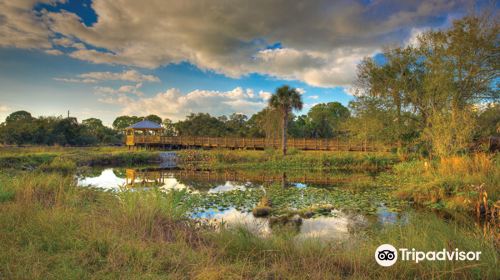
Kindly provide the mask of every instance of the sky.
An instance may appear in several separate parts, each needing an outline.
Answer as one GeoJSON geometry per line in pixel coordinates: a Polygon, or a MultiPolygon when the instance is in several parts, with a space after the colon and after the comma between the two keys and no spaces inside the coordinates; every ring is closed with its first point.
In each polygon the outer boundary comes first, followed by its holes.
{"type": "Polygon", "coordinates": [[[425,30],[447,27],[453,19],[461,17],[478,4],[472,1],[423,0],[320,0],[308,1],[272,0],[142,0],[65,0],[0,0],[0,122],[13,111],[26,110],[37,116],[56,116],[69,114],[80,120],[96,116],[109,125],[117,116],[154,114],[176,121],[191,113],[202,112],[217,116],[234,113],[253,114],[264,108],[270,95],[277,87],[286,84],[296,88],[302,95],[305,106],[301,113],[305,113],[317,103],[337,101],[345,105],[351,100],[357,65],[364,57],[379,57],[383,47],[411,44],[425,30]]]}

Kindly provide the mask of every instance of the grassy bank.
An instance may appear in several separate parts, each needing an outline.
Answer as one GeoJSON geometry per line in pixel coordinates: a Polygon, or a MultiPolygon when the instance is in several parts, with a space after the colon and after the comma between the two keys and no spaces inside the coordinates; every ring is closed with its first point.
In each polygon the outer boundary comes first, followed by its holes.
{"type": "Polygon", "coordinates": [[[84,147],[74,148],[70,147],[66,148],[60,147],[28,147],[24,148],[10,147],[8,148],[0,148],[0,168],[12,168],[28,170],[33,170],[40,167],[46,170],[57,170],[59,166],[65,169],[73,164],[75,166],[114,165],[135,165],[159,162],[159,151],[129,151],[124,147],[84,147]]]}
{"type": "Polygon", "coordinates": [[[378,183],[397,187],[395,192],[395,196],[432,208],[441,209],[474,211],[477,200],[482,200],[485,193],[489,209],[494,207],[500,198],[500,155],[496,154],[492,155],[479,153],[470,155],[458,156],[437,159],[433,161],[425,160],[410,161],[397,164],[388,172],[379,177],[378,183]]]}
{"type": "MultiPolygon", "coordinates": [[[[373,171],[385,170],[399,161],[397,156],[387,153],[338,152],[320,151],[308,151],[290,150],[288,156],[283,157],[279,150],[271,150],[262,151],[246,150],[183,150],[177,151],[183,167],[201,169],[261,169],[284,170],[302,169],[319,170],[350,170],[373,171]]],[[[57,157],[72,161],[77,165],[127,165],[157,162],[160,151],[130,151],[123,147],[99,147],[77,148],[47,147],[33,147],[19,148],[13,147],[5,148],[0,148],[0,168],[11,168],[34,169],[43,164],[49,164],[57,157]]]]}
{"type": "Polygon", "coordinates": [[[162,194],[158,192],[125,192],[117,195],[84,188],[75,188],[73,178],[59,173],[20,172],[16,175],[0,173],[0,276],[7,279],[84,279],[89,278],[168,279],[332,279],[341,278],[364,279],[426,278],[473,279],[498,279],[498,253],[491,240],[482,238],[481,233],[452,221],[446,222],[428,214],[411,216],[411,223],[401,224],[373,230],[345,241],[325,242],[314,240],[299,242],[290,234],[278,234],[266,239],[259,238],[242,229],[215,231],[211,228],[197,226],[185,217],[188,204],[181,193],[162,194]],[[380,267],[375,262],[373,256],[376,247],[383,243],[390,243],[397,246],[429,250],[456,249],[482,251],[481,260],[477,262],[399,262],[389,268],[380,267]]]}
{"type": "Polygon", "coordinates": [[[288,170],[299,169],[322,170],[348,170],[371,171],[377,171],[386,169],[399,161],[398,157],[389,153],[338,152],[324,151],[308,151],[290,150],[287,156],[284,158],[279,150],[270,149],[264,151],[242,150],[185,150],[179,152],[180,157],[187,167],[202,168],[223,169],[227,168],[288,170]]]}

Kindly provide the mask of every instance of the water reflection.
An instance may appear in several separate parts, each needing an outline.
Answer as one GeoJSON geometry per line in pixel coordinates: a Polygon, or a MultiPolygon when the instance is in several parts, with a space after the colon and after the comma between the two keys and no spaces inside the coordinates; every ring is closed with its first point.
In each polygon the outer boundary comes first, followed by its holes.
{"type": "MultiPolygon", "coordinates": [[[[259,173],[232,171],[220,172],[154,168],[132,169],[118,169],[108,168],[101,171],[88,170],[77,177],[79,186],[90,186],[107,190],[120,191],[125,189],[146,188],[154,187],[166,192],[173,190],[187,190],[192,193],[217,194],[224,196],[227,192],[242,191],[242,196],[236,196],[236,199],[250,199],[246,192],[261,189],[268,183],[278,183],[284,188],[295,188],[303,190],[314,190],[314,188],[329,188],[333,191],[343,185],[367,175],[362,174],[308,173],[293,172],[289,174],[283,173],[259,173]]],[[[191,217],[199,219],[211,224],[228,226],[229,227],[242,226],[257,235],[264,237],[282,230],[286,230],[294,234],[296,238],[345,239],[352,233],[365,228],[369,225],[380,225],[396,223],[402,220],[400,215],[391,212],[383,206],[377,209],[375,215],[361,215],[357,213],[350,213],[333,210],[325,216],[316,216],[308,219],[297,216],[290,218],[275,217],[257,218],[250,212],[243,211],[229,201],[223,200],[209,206],[214,208],[198,210],[191,217]]],[[[302,199],[299,195],[298,200],[302,199]]]]}
{"type": "Polygon", "coordinates": [[[326,240],[339,240],[346,239],[354,232],[367,228],[371,224],[368,218],[359,214],[349,214],[339,211],[334,210],[332,216],[307,219],[303,219],[297,216],[289,218],[277,218],[273,217],[269,218],[256,218],[250,213],[242,212],[233,208],[219,212],[217,209],[209,209],[203,212],[193,214],[194,218],[201,219],[210,224],[220,226],[224,226],[229,228],[242,227],[261,237],[269,237],[273,232],[283,230],[283,226],[286,226],[285,230],[291,231],[295,231],[295,238],[299,239],[312,238],[316,238],[326,240]]]}
{"type": "Polygon", "coordinates": [[[127,179],[119,177],[114,173],[112,168],[110,168],[102,171],[102,172],[99,176],[91,177],[78,177],[78,186],[90,186],[107,190],[118,190],[127,183],[127,179]]]}
{"type": "Polygon", "coordinates": [[[303,171],[296,171],[290,174],[285,173],[228,171],[208,171],[186,170],[166,168],[124,169],[117,169],[109,168],[101,171],[100,175],[94,174],[81,174],[78,178],[78,186],[89,186],[106,189],[118,190],[122,187],[162,187],[166,185],[171,186],[166,189],[179,187],[196,189],[200,191],[217,192],[221,192],[235,190],[244,190],[250,187],[260,187],[265,184],[272,183],[278,183],[285,187],[289,187],[304,188],[309,186],[330,187],[337,187],[345,185],[353,181],[364,179],[370,175],[364,174],[326,173],[318,172],[314,173],[303,171]]]}

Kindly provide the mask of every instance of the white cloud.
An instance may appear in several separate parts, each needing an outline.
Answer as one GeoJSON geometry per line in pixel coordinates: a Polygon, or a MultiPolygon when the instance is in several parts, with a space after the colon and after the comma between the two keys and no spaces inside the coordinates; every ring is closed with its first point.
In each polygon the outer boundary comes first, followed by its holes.
{"type": "Polygon", "coordinates": [[[52,55],[63,55],[64,53],[59,50],[55,49],[48,49],[44,51],[46,53],[52,55]]]}
{"type": "Polygon", "coordinates": [[[74,43],[74,41],[66,37],[60,37],[62,38],[57,38],[52,40],[53,44],[65,47],[72,47],[74,43]]]}
{"type": "Polygon", "coordinates": [[[153,75],[148,75],[142,74],[135,70],[125,70],[122,72],[92,72],[80,74],[75,78],[61,78],[59,77],[53,79],[65,82],[90,83],[96,83],[100,81],[119,81],[142,82],[160,82],[159,78],[153,75]]]}
{"type": "Polygon", "coordinates": [[[157,94],[152,97],[146,97],[135,99],[122,95],[115,97],[110,96],[98,99],[103,103],[118,104],[122,106],[122,113],[129,115],[138,115],[155,114],[165,118],[176,120],[184,119],[188,114],[202,112],[217,116],[222,114],[227,115],[234,113],[239,113],[247,115],[253,114],[266,107],[266,102],[261,98],[257,98],[253,96],[253,90],[245,89],[238,87],[232,90],[226,91],[196,90],[183,94],[180,90],[172,88],[157,94]]]}
{"type": "Polygon", "coordinates": [[[74,83],[97,83],[98,81],[93,79],[89,79],[73,78],[67,78],[55,77],[54,80],[63,82],[74,83]]]}
{"type": "Polygon", "coordinates": [[[300,94],[302,95],[307,92],[306,91],[306,90],[302,88],[298,87],[297,89],[296,87],[296,91],[300,94]]]}
{"type": "Polygon", "coordinates": [[[260,91],[259,94],[259,95],[262,99],[267,101],[272,95],[272,93],[264,91],[260,91]]]}
{"type": "Polygon", "coordinates": [[[313,102],[315,103],[305,103],[303,107],[303,108],[308,110],[316,105],[320,104],[317,102],[313,102]]]}
{"type": "Polygon", "coordinates": [[[138,83],[135,85],[123,85],[121,86],[117,89],[111,88],[113,87],[98,86],[94,88],[94,93],[95,93],[99,95],[104,95],[125,94],[131,94],[139,96],[143,96],[145,94],[139,90],[142,86],[142,83],[138,83]]]}
{"type": "Polygon", "coordinates": [[[135,70],[127,70],[122,72],[92,72],[81,74],[78,76],[85,79],[91,79],[105,81],[112,80],[116,80],[136,82],[158,82],[160,81],[158,77],[151,75],[145,75],[140,73],[135,70]]]}
{"type": "Polygon", "coordinates": [[[297,1],[278,0],[274,1],[255,1],[237,0],[229,2],[224,0],[204,2],[193,0],[150,0],[147,5],[137,0],[96,0],[91,3],[98,20],[91,26],[84,25],[76,14],[66,11],[33,13],[34,0],[18,1],[0,1],[0,46],[49,49],[54,45],[66,46],[71,57],[96,63],[104,63],[153,68],[163,65],[187,61],[204,70],[212,70],[234,78],[257,72],[282,79],[299,80],[313,86],[328,87],[350,85],[355,77],[356,64],[365,56],[372,55],[388,44],[405,44],[413,35],[412,31],[430,27],[432,20],[444,13],[466,11],[468,0],[451,1],[447,0],[409,1],[381,0],[362,5],[362,1],[341,0],[297,1]],[[279,42],[285,47],[278,49],[266,49],[266,46],[279,42]]]}
{"type": "Polygon", "coordinates": [[[313,96],[308,96],[308,98],[313,99],[317,99],[320,97],[317,95],[311,95],[313,96]]]}
{"type": "Polygon", "coordinates": [[[32,9],[37,2],[49,3],[53,3],[58,1],[46,0],[42,1],[30,0],[16,1],[0,0],[0,47],[33,48],[50,49],[51,45],[49,38],[52,34],[51,30],[47,28],[47,24],[42,16],[36,14],[32,9]]]}

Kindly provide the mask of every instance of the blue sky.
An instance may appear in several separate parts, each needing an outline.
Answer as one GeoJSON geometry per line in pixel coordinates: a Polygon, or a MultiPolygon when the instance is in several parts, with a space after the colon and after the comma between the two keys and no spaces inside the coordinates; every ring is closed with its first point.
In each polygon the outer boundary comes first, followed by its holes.
{"type": "Polygon", "coordinates": [[[353,97],[349,94],[354,82],[357,63],[364,57],[377,55],[385,45],[407,45],[420,33],[430,28],[438,28],[449,25],[451,20],[463,15],[471,1],[310,1],[254,1],[251,6],[248,1],[233,2],[221,1],[135,1],[131,0],[41,1],[0,1],[0,120],[13,111],[26,110],[36,115],[65,115],[68,110],[80,120],[96,116],[109,125],[117,116],[124,114],[139,115],[155,114],[177,120],[192,112],[207,112],[213,115],[236,113],[252,114],[263,108],[270,93],[285,83],[299,89],[306,105],[302,114],[316,103],[338,101],[346,105],[353,97]]]}

